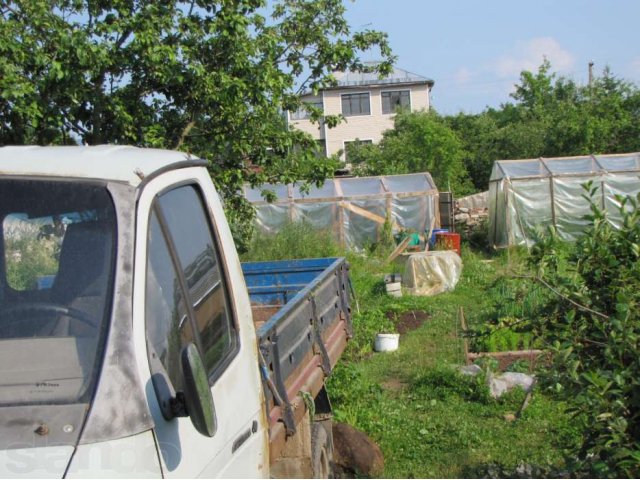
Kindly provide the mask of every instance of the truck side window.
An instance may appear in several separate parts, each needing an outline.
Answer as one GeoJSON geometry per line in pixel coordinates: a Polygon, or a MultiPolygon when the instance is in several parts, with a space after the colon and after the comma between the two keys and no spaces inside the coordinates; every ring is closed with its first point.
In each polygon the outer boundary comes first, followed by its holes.
{"type": "MultiPolygon", "coordinates": [[[[186,312],[181,313],[191,318],[192,326],[205,366],[210,377],[216,374],[223,363],[233,355],[238,344],[237,333],[233,319],[224,276],[213,231],[200,194],[194,185],[188,185],[171,190],[161,195],[156,202],[168,238],[169,252],[174,251],[173,263],[179,272],[179,278],[173,281],[181,299],[187,298],[186,312]]],[[[150,289],[151,277],[147,282],[150,289]]]]}
{"type": "Polygon", "coordinates": [[[187,312],[177,272],[171,258],[169,247],[162,231],[157,215],[154,211],[151,216],[148,237],[147,277],[146,286],[146,309],[145,316],[149,359],[154,377],[154,385],[159,389],[164,376],[167,375],[174,390],[165,393],[170,397],[175,396],[175,390],[182,390],[180,359],[180,353],[183,347],[194,340],[191,324],[188,320],[187,312]]]}

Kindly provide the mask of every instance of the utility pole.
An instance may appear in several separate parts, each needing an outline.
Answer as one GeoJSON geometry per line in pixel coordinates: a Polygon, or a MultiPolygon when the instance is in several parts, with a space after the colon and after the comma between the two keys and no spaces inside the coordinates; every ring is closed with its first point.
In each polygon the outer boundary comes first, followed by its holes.
{"type": "Polygon", "coordinates": [[[594,62],[592,61],[591,60],[588,64],[588,83],[589,87],[591,87],[593,82],[593,70],[594,62]]]}

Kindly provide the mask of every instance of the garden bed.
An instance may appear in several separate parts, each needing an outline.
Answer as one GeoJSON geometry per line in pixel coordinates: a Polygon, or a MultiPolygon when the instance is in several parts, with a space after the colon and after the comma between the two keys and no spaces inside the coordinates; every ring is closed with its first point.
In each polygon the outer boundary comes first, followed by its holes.
{"type": "Polygon", "coordinates": [[[497,371],[506,371],[516,363],[519,362],[527,362],[529,371],[534,371],[537,366],[545,362],[545,350],[532,349],[534,350],[521,350],[497,352],[466,352],[466,364],[473,364],[476,360],[489,357],[495,359],[497,362],[497,371]]]}
{"type": "Polygon", "coordinates": [[[411,310],[398,314],[392,311],[386,312],[386,317],[394,323],[397,333],[401,334],[401,335],[418,328],[426,321],[430,318],[429,314],[420,310],[411,310]]]}

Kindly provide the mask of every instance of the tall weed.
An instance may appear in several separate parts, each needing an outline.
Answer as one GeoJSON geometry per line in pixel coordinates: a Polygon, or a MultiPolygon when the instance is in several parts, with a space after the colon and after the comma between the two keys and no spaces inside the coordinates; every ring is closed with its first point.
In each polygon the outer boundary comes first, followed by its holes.
{"type": "Polygon", "coordinates": [[[271,235],[267,235],[260,233],[255,233],[249,245],[248,251],[240,256],[243,261],[259,261],[329,257],[344,256],[345,252],[340,247],[334,238],[331,230],[318,230],[310,222],[302,221],[287,223],[278,233],[271,235]]]}

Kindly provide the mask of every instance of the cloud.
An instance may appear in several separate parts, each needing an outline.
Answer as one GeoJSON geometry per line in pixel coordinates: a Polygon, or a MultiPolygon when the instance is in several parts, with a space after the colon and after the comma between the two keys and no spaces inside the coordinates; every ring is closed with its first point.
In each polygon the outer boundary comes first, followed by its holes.
{"type": "Polygon", "coordinates": [[[472,80],[472,73],[468,68],[462,67],[455,72],[454,77],[454,81],[456,85],[465,85],[469,84],[472,80]]]}
{"type": "Polygon", "coordinates": [[[519,42],[514,46],[509,53],[498,58],[492,63],[495,73],[501,78],[517,76],[524,70],[536,71],[543,61],[545,57],[550,61],[553,71],[560,72],[570,71],[575,64],[575,60],[572,54],[561,47],[557,40],[551,37],[538,37],[525,42],[519,42]]]}

